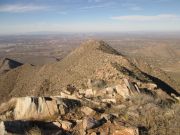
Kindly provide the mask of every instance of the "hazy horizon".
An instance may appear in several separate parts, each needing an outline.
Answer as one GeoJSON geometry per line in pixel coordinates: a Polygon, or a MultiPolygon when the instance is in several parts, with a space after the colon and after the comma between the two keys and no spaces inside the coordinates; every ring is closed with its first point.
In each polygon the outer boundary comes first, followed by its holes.
{"type": "Polygon", "coordinates": [[[110,0],[112,1],[104,0],[78,0],[74,1],[70,0],[30,0],[0,0],[0,35],[17,34],[31,33],[42,32],[56,33],[67,32],[74,33],[78,32],[82,33],[95,32],[134,32],[139,31],[150,32],[154,31],[169,32],[173,32],[180,31],[180,10],[179,8],[180,4],[180,0],[130,0],[110,0]]]}

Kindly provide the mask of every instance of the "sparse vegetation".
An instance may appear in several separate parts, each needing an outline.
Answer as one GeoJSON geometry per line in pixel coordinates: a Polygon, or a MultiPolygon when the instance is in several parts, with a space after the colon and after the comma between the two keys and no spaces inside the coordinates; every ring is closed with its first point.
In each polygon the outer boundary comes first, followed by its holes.
{"type": "Polygon", "coordinates": [[[171,107],[167,101],[166,104],[167,102],[166,106],[164,103],[163,108],[159,104],[159,100],[162,100],[160,99],[156,99],[148,95],[135,95],[133,99],[133,106],[138,106],[137,109],[138,110],[140,115],[139,116],[138,118],[136,117],[129,116],[126,120],[128,121],[128,123],[134,124],[139,127],[143,127],[141,133],[143,135],[149,134],[147,135],[179,135],[180,131],[180,124],[179,126],[180,120],[180,104],[178,103],[172,104],[171,107]]]}

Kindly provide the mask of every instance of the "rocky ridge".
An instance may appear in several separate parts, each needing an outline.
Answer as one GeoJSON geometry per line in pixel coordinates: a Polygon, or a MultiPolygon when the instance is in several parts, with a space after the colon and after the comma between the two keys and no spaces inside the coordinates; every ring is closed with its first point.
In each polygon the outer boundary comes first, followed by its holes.
{"type": "Polygon", "coordinates": [[[86,83],[88,79],[95,80],[103,80],[109,85],[115,85],[121,83],[121,80],[125,77],[135,81],[144,82],[154,82],[146,75],[134,64],[129,60],[104,42],[100,41],[89,40],[81,45],[81,46],[70,53],[67,57],[60,61],[51,64],[47,64],[41,67],[29,65],[26,64],[8,72],[0,77],[0,96],[9,98],[2,93],[6,90],[9,94],[10,97],[15,96],[25,96],[30,95],[39,96],[58,95],[61,90],[65,88],[69,84],[75,85],[78,88],[87,88],[86,83]]]}
{"type": "MultiPolygon", "coordinates": [[[[178,120],[176,117],[178,113],[179,103],[179,93],[167,84],[159,79],[154,79],[149,75],[140,70],[138,67],[125,57],[102,41],[90,40],[82,44],[82,46],[76,49],[60,62],[49,64],[39,67],[28,65],[24,65],[19,67],[4,74],[0,78],[0,91],[1,96],[10,93],[6,98],[10,98],[12,96],[25,96],[29,95],[38,96],[58,95],[66,99],[73,99],[81,102],[81,106],[61,117],[58,122],[48,123],[38,123],[38,122],[28,123],[28,127],[34,127],[34,123],[43,134],[50,132],[48,131],[44,131],[46,126],[50,127],[55,124],[57,129],[56,133],[63,134],[87,134],[92,135],[101,134],[124,135],[152,134],[156,132],[160,134],[164,129],[162,131],[163,123],[157,131],[153,131],[158,127],[153,127],[153,124],[158,126],[158,123],[153,123],[155,120],[158,113],[164,117],[170,119],[172,115],[178,120]],[[13,77],[11,84],[7,86],[9,82],[8,79],[13,77]],[[6,88],[6,92],[1,92],[6,88]],[[153,112],[153,118],[150,117],[153,112]],[[172,109],[174,107],[177,109],[172,109]]],[[[177,126],[175,122],[174,124],[175,128],[177,126]]],[[[5,125],[9,125],[5,121],[5,125]]],[[[172,133],[172,130],[167,131],[172,133]]]]}

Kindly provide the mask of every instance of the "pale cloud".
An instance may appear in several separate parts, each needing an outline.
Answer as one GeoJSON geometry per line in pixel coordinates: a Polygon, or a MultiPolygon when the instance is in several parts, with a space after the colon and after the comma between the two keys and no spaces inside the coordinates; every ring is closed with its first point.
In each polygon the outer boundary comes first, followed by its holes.
{"type": "Polygon", "coordinates": [[[133,7],[128,8],[135,11],[139,11],[143,9],[142,8],[137,6],[133,6],[133,7]]]}
{"type": "Polygon", "coordinates": [[[81,9],[85,10],[88,9],[101,8],[103,8],[107,6],[108,5],[96,5],[92,6],[88,6],[80,8],[81,9]]]}
{"type": "Polygon", "coordinates": [[[99,8],[103,8],[112,6],[114,3],[110,2],[107,3],[97,4],[83,7],[79,8],[82,10],[85,10],[99,8]]]}
{"type": "Polygon", "coordinates": [[[93,2],[97,3],[98,2],[102,2],[104,0],[88,0],[89,3],[93,2]]]}
{"type": "Polygon", "coordinates": [[[180,16],[173,14],[160,14],[158,15],[151,16],[143,15],[136,15],[120,16],[116,16],[110,18],[114,20],[127,21],[169,21],[176,20],[180,20],[180,16]]]}
{"type": "Polygon", "coordinates": [[[14,13],[25,12],[34,11],[45,10],[49,8],[45,6],[28,5],[16,4],[15,4],[13,5],[0,5],[0,12],[7,12],[14,13]]]}
{"type": "Polygon", "coordinates": [[[130,9],[131,10],[138,11],[142,10],[142,7],[138,6],[137,4],[131,3],[123,3],[120,5],[124,8],[130,9]]]}

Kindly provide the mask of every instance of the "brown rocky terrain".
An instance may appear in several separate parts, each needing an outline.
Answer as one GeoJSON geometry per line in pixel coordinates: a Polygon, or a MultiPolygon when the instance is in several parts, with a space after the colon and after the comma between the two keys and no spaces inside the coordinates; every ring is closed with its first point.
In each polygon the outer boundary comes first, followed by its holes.
{"type": "MultiPolygon", "coordinates": [[[[152,65],[153,67],[157,67],[163,71],[174,80],[178,83],[180,82],[179,77],[180,79],[179,72],[179,65],[180,55],[179,40],[180,39],[175,36],[163,36],[159,37],[153,36],[152,35],[148,37],[146,34],[144,37],[142,35],[137,37],[134,34],[134,36],[127,38],[117,38],[113,39],[112,37],[106,40],[107,41],[115,48],[127,56],[132,58],[133,59],[137,59],[137,61],[143,61],[140,63],[148,63],[148,65],[152,65]]],[[[153,74],[154,77],[154,73],[149,73],[153,74]]]]}
{"type": "MultiPolygon", "coordinates": [[[[1,102],[6,101],[12,97],[33,96],[61,96],[64,98],[73,98],[81,101],[83,107],[79,107],[61,118],[66,123],[75,125],[69,128],[61,127],[59,134],[89,134],[91,135],[96,134],[128,135],[143,134],[180,134],[176,129],[179,129],[178,122],[179,124],[179,92],[178,90],[179,86],[169,77],[167,75],[157,68],[151,67],[148,65],[141,66],[144,64],[137,61],[132,61],[111,47],[106,43],[102,41],[89,40],[73,51],[70,54],[60,61],[43,65],[44,66],[35,66],[28,64],[24,64],[8,71],[0,76],[0,92],[1,102]],[[159,76],[164,77],[164,80],[159,78],[159,76]]],[[[42,128],[38,126],[38,131],[42,128]]]]}

